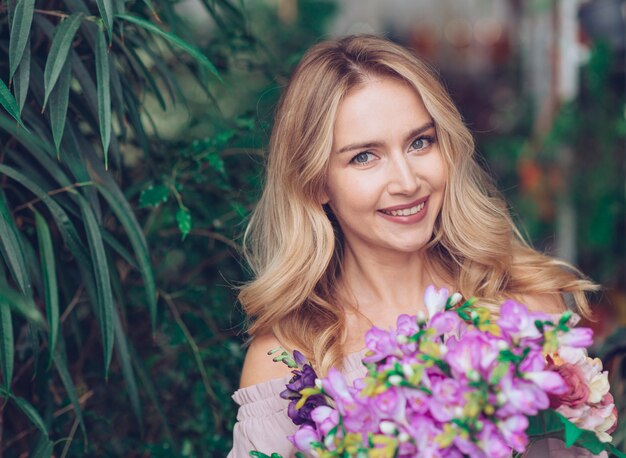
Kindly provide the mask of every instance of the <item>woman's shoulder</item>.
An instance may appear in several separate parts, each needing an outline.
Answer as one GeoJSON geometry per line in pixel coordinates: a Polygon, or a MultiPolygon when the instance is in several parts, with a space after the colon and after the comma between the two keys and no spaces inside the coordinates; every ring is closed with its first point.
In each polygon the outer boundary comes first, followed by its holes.
{"type": "Polygon", "coordinates": [[[292,370],[286,365],[280,362],[273,362],[273,355],[268,354],[269,351],[281,347],[280,341],[271,333],[262,335],[254,336],[249,347],[245,358],[240,381],[240,388],[244,388],[270,381],[271,380],[284,378],[290,375],[292,370]]]}

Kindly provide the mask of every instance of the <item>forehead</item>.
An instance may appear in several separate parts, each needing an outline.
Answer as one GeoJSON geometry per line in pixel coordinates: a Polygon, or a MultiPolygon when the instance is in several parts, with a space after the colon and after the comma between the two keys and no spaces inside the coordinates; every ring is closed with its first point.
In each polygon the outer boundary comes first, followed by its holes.
{"type": "Polygon", "coordinates": [[[424,105],[421,97],[414,87],[405,81],[387,77],[381,77],[370,79],[350,89],[341,101],[338,107],[333,130],[333,151],[339,149],[343,146],[356,141],[371,140],[390,142],[403,137],[406,133],[431,121],[431,117],[424,105]]]}

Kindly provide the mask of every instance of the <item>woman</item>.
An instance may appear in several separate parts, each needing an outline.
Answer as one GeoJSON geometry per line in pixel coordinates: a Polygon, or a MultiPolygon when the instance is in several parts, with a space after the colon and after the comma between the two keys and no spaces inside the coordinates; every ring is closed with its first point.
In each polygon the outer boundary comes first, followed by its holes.
{"type": "Polygon", "coordinates": [[[373,325],[384,328],[394,326],[398,314],[424,312],[423,291],[430,283],[477,298],[494,309],[505,298],[513,298],[542,311],[556,314],[566,309],[561,293],[571,293],[580,312],[589,313],[584,294],[596,287],[580,277],[573,267],[532,250],[522,239],[509,216],[506,205],[474,158],[474,143],[454,104],[432,71],[408,51],[388,41],[370,36],[353,36],[316,45],[302,58],[280,100],[270,143],[265,188],[246,233],[247,256],[256,278],[241,290],[239,298],[250,321],[248,331],[252,339],[243,368],[241,388],[234,396],[240,407],[231,457],[245,457],[251,449],[290,456],[294,451],[286,437],[295,430],[286,413],[287,403],[278,397],[291,373],[285,365],[273,362],[267,352],[277,347],[301,350],[321,375],[333,367],[341,367],[350,381],[365,373],[359,362],[364,346],[364,333],[373,325]]]}

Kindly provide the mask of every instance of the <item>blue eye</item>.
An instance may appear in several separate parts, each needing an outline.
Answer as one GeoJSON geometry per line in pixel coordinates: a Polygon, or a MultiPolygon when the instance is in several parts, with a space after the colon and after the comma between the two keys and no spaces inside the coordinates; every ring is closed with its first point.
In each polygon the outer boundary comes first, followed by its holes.
{"type": "Polygon", "coordinates": [[[433,142],[433,138],[428,136],[421,136],[414,140],[412,144],[410,145],[411,149],[418,150],[418,151],[426,148],[430,146],[433,142]]]}
{"type": "Polygon", "coordinates": [[[351,159],[351,163],[353,163],[361,165],[366,164],[370,162],[371,156],[373,156],[373,154],[369,152],[361,152],[357,154],[351,159]]]}

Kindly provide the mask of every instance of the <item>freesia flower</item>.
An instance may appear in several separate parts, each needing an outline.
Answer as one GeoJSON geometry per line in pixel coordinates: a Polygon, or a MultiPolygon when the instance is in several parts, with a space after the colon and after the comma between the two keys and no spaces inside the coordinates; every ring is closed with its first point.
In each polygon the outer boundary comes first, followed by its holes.
{"type": "Polygon", "coordinates": [[[430,318],[434,317],[436,313],[444,311],[445,307],[449,294],[448,290],[446,288],[442,288],[438,290],[434,285],[429,285],[426,289],[424,295],[424,303],[427,309],[430,318]]]}

